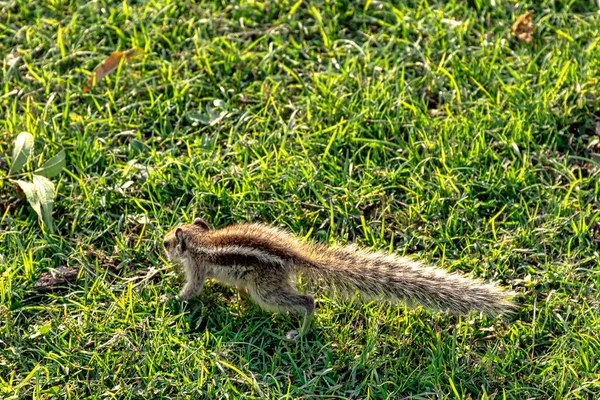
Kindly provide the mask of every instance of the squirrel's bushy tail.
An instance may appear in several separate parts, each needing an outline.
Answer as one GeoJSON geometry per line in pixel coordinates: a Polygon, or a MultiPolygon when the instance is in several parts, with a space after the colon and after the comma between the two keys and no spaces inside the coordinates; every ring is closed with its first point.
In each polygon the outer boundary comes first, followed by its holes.
{"type": "Polygon", "coordinates": [[[354,246],[343,246],[328,248],[322,245],[310,245],[311,258],[308,279],[323,281],[343,295],[350,296],[358,291],[365,300],[377,299],[404,303],[410,305],[418,304],[429,309],[448,311],[455,314],[465,314],[471,311],[477,311],[492,316],[505,314],[513,310],[516,305],[509,300],[515,294],[502,289],[496,285],[465,277],[436,268],[424,266],[422,263],[391,254],[361,250],[354,246]]]}

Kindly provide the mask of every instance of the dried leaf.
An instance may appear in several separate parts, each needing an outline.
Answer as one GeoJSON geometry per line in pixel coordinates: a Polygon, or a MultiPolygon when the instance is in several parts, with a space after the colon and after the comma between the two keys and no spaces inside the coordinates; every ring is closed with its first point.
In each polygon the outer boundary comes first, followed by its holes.
{"type": "Polygon", "coordinates": [[[63,286],[68,285],[76,281],[78,275],[78,271],[72,268],[62,266],[55,269],[50,272],[43,273],[38,280],[34,285],[33,288],[40,292],[47,292],[59,286],[63,286]]]}
{"type": "Polygon", "coordinates": [[[36,174],[44,176],[48,178],[54,177],[60,174],[61,170],[66,166],[65,155],[64,149],[51,158],[44,163],[40,168],[35,171],[36,174]]]}
{"type": "Polygon", "coordinates": [[[26,132],[21,132],[16,138],[13,152],[12,161],[11,167],[9,172],[9,176],[14,174],[18,172],[25,164],[28,158],[32,152],[34,141],[33,137],[30,133],[26,132]]]}
{"type": "Polygon", "coordinates": [[[137,46],[124,52],[115,52],[111,53],[89,78],[83,89],[84,92],[89,92],[92,86],[101,81],[106,76],[118,68],[121,60],[126,61],[143,54],[143,50],[137,46]]]}
{"type": "Polygon", "coordinates": [[[533,19],[533,11],[529,11],[524,14],[520,15],[515,22],[512,27],[512,31],[515,36],[520,40],[530,43],[532,40],[534,30],[533,19]]]}

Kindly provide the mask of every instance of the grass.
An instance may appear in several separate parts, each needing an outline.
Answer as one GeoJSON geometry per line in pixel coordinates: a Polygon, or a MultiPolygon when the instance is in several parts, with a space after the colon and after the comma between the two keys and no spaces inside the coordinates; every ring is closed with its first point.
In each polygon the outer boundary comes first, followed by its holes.
{"type": "Polygon", "coordinates": [[[600,394],[600,235],[599,22],[595,1],[493,1],[321,2],[114,2],[0,1],[0,387],[2,398],[273,398],[469,398],[500,399],[597,398],[600,394]],[[199,299],[183,304],[174,300],[181,282],[160,251],[164,231],[200,215],[216,227],[238,222],[262,221],[322,242],[357,243],[370,248],[414,255],[430,263],[499,282],[518,291],[519,313],[506,320],[450,316],[382,304],[345,303],[320,293],[312,333],[299,343],[283,342],[278,336],[298,326],[298,316],[267,313],[238,298],[233,290],[209,283],[199,299]],[[69,165],[56,183],[55,235],[43,232],[32,209],[5,178],[15,136],[22,131],[34,133],[37,151],[52,155],[64,147],[69,165]],[[81,91],[88,76],[110,52],[141,46],[146,54],[122,66],[88,93],[81,91]],[[42,296],[31,288],[41,274],[63,265],[79,270],[77,285],[42,296]],[[510,29],[518,14],[534,9],[535,35],[531,44],[515,40],[510,29]]]}

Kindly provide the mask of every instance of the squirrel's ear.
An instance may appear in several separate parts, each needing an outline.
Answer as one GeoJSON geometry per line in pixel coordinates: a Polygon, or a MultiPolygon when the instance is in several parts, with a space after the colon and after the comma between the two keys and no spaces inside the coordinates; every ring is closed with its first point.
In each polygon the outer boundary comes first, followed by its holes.
{"type": "Polygon", "coordinates": [[[197,226],[203,229],[204,230],[208,230],[210,229],[207,223],[200,218],[196,218],[193,223],[197,226]]]}
{"type": "Polygon", "coordinates": [[[175,235],[177,240],[177,244],[179,245],[182,252],[186,250],[186,244],[184,239],[183,232],[181,228],[177,228],[175,235]]]}

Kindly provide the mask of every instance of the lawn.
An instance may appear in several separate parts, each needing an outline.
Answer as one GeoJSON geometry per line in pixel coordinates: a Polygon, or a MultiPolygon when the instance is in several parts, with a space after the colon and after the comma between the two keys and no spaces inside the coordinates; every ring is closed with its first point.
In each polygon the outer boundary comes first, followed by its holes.
{"type": "Polygon", "coordinates": [[[166,0],[142,2],[1,0],[0,17],[0,397],[7,399],[261,398],[278,399],[350,398],[593,399],[600,395],[600,15],[595,1],[429,0],[388,3],[379,1],[177,2],[166,0]],[[281,340],[282,334],[299,326],[300,316],[264,312],[229,289],[209,282],[200,298],[184,304],[176,299],[182,280],[161,251],[165,231],[200,216],[216,227],[253,220],[285,228],[300,237],[327,243],[349,243],[415,257],[446,269],[495,281],[518,292],[516,314],[499,320],[472,315],[457,317],[382,303],[345,302],[320,290],[311,332],[298,343],[281,340]],[[53,233],[46,227],[8,177],[15,139],[21,131],[33,134],[36,154],[23,171],[31,171],[64,148],[67,165],[54,182],[53,233]],[[136,47],[144,50],[86,92],[85,81],[108,55],[136,47]],[[34,285],[43,274],[63,266],[78,272],[75,284],[42,294],[34,285]],[[527,10],[533,11],[534,33],[530,42],[516,38],[510,27],[527,10]]]}

